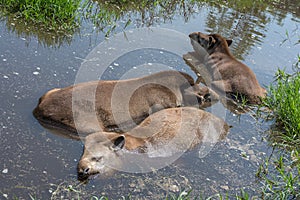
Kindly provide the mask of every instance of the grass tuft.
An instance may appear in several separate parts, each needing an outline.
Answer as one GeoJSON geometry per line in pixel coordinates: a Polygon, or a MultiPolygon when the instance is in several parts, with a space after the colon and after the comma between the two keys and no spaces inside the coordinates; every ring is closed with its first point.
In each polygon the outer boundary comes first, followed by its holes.
{"type": "MultiPolygon", "coordinates": [[[[266,173],[260,172],[263,179],[262,197],[265,199],[300,199],[300,165],[299,161],[300,161],[299,153],[297,150],[293,150],[289,156],[287,152],[283,152],[278,158],[273,159],[273,161],[269,161],[274,168],[269,174],[268,170],[266,173]]],[[[270,169],[268,168],[272,168],[267,164],[263,168],[270,169]]]]}
{"type": "Polygon", "coordinates": [[[295,66],[296,72],[293,74],[289,74],[282,70],[278,69],[276,75],[276,79],[275,84],[270,86],[269,93],[267,97],[264,101],[264,105],[273,110],[273,114],[275,118],[277,127],[281,130],[274,132],[280,140],[280,142],[292,145],[296,144],[300,144],[300,72],[299,68],[300,60],[300,56],[298,56],[298,61],[295,66]]]}
{"type": "Polygon", "coordinates": [[[294,67],[295,73],[291,74],[287,73],[283,70],[278,69],[275,78],[275,84],[271,85],[269,88],[268,96],[264,99],[263,104],[271,110],[273,111],[272,116],[275,120],[275,127],[272,127],[270,139],[274,148],[282,147],[280,155],[271,155],[259,168],[256,175],[263,180],[262,197],[264,199],[300,199],[300,116],[300,57],[298,54],[298,60],[294,67]]]}
{"type": "Polygon", "coordinates": [[[79,22],[79,17],[78,17],[81,0],[22,0],[18,1],[12,0],[0,0],[0,8],[3,12],[3,13],[8,15],[12,15],[16,18],[23,18],[27,22],[34,24],[38,24],[49,30],[64,30],[73,29],[79,25],[78,20],[79,22]]]}

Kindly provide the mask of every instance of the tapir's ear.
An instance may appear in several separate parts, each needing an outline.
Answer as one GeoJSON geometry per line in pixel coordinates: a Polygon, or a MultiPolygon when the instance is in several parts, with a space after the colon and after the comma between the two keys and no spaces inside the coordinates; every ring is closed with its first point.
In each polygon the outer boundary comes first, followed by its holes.
{"type": "Polygon", "coordinates": [[[227,39],[226,41],[228,45],[228,47],[232,44],[232,40],[231,39],[227,39]]]}
{"type": "Polygon", "coordinates": [[[213,36],[209,36],[208,41],[208,48],[211,47],[213,47],[216,42],[216,40],[213,36]]]}
{"type": "Polygon", "coordinates": [[[125,144],[125,136],[123,135],[121,135],[117,137],[112,140],[112,147],[115,151],[119,150],[123,148],[125,144]]]}

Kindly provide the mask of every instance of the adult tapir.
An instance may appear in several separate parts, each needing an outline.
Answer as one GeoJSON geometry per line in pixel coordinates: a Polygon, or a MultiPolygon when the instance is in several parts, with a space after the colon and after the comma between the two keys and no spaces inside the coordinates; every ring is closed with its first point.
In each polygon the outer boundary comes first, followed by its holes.
{"type": "MultiPolygon", "coordinates": [[[[241,62],[236,59],[231,53],[228,46],[232,43],[232,40],[228,40],[218,34],[206,34],[199,32],[194,32],[189,35],[193,47],[195,51],[198,55],[194,56],[197,60],[198,58],[202,61],[206,68],[209,75],[207,76],[209,80],[205,80],[213,90],[219,93],[225,92],[227,96],[233,99],[239,100],[244,98],[248,103],[253,104],[260,104],[262,99],[266,97],[266,90],[262,87],[260,85],[253,71],[247,66],[241,62]],[[203,58],[203,50],[207,55],[203,58]]],[[[192,54],[183,55],[188,63],[189,62],[189,58],[192,54]]]]}
{"type": "Polygon", "coordinates": [[[104,81],[104,80],[81,83],[64,88],[50,90],[39,99],[39,102],[33,113],[36,118],[44,127],[52,129],[60,129],[70,134],[70,136],[78,139],[78,135],[85,136],[91,133],[99,131],[107,131],[124,132],[131,129],[141,122],[152,113],[167,108],[186,106],[206,107],[210,105],[212,101],[218,98],[216,94],[211,92],[208,88],[197,85],[191,76],[185,73],[176,71],[164,71],[143,77],[124,80],[112,80],[104,81]]]}
{"type": "Polygon", "coordinates": [[[210,113],[203,110],[191,107],[182,107],[178,108],[170,108],[161,110],[147,117],[141,124],[129,131],[121,134],[112,132],[97,132],[89,135],[83,139],[84,143],[84,150],[77,167],[79,180],[87,180],[91,175],[100,174],[104,176],[110,175],[115,169],[127,171],[129,170],[146,170],[143,168],[154,168],[170,162],[169,158],[175,155],[180,156],[186,151],[193,148],[202,143],[202,153],[207,153],[211,150],[212,145],[225,138],[230,128],[224,120],[210,113]]]}

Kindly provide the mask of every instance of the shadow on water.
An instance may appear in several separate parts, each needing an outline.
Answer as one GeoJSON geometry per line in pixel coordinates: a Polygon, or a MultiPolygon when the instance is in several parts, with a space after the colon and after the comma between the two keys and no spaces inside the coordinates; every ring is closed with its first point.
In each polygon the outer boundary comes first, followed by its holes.
{"type": "MultiPolygon", "coordinates": [[[[56,33],[44,32],[37,27],[25,24],[21,20],[8,17],[2,18],[2,27],[6,26],[6,30],[0,30],[1,39],[10,40],[9,46],[0,45],[0,59],[1,107],[0,128],[1,142],[0,149],[2,153],[0,160],[0,196],[9,199],[16,197],[20,199],[29,199],[29,194],[38,199],[46,199],[73,198],[106,195],[112,198],[118,198],[130,194],[139,199],[160,198],[165,195],[193,188],[195,195],[203,194],[207,196],[220,192],[224,194],[234,194],[242,188],[254,195],[260,195],[256,188],[260,185],[254,174],[265,156],[270,154],[268,144],[260,133],[269,129],[270,123],[258,124],[248,113],[239,116],[227,110],[226,121],[233,126],[226,141],[216,145],[211,153],[203,159],[199,159],[198,149],[187,153],[170,166],[148,174],[139,174],[117,173],[112,177],[91,180],[87,185],[80,184],[76,179],[76,165],[82,151],[82,146],[80,142],[62,138],[51,134],[38,125],[31,115],[32,109],[36,106],[37,100],[44,92],[54,87],[66,86],[74,83],[74,75],[71,70],[78,70],[79,64],[70,60],[76,60],[76,56],[85,57],[91,47],[86,32],[94,39],[100,37],[94,32],[99,32],[102,38],[115,32],[119,32],[127,28],[156,26],[160,25],[182,30],[182,26],[187,30],[186,34],[193,31],[217,32],[227,37],[234,38],[232,52],[236,57],[247,60],[247,55],[266,53],[274,58],[278,57],[276,53],[282,54],[284,58],[270,60],[270,71],[281,65],[286,65],[286,59],[292,59],[295,55],[286,56],[295,52],[288,46],[280,46],[275,43],[270,52],[268,48],[259,51],[256,47],[268,43],[267,38],[277,38],[273,27],[277,27],[276,31],[286,32],[284,25],[299,23],[299,1],[213,1],[170,1],[115,1],[93,1],[83,15],[82,28],[69,33],[56,33]],[[29,44],[36,39],[43,48],[29,44]],[[22,46],[19,38],[26,38],[26,47],[22,46]],[[35,69],[42,64],[42,70],[35,69]],[[34,71],[27,66],[34,66],[34,71]],[[61,54],[57,58],[53,54],[61,54]],[[10,33],[5,37],[5,31],[10,33]],[[68,65],[72,65],[68,72],[68,65]],[[203,27],[197,27],[203,23],[203,27]],[[30,53],[35,51],[39,53],[30,53]]],[[[106,73],[106,79],[118,77],[134,64],[129,57],[139,57],[138,52],[146,58],[145,62],[155,62],[150,58],[153,54],[155,59],[160,59],[177,70],[186,69],[189,74],[195,75],[182,61],[172,55],[162,58],[160,52],[153,52],[149,51],[134,52],[126,57],[119,58],[124,64],[120,70],[108,69],[106,73]]],[[[265,74],[255,71],[260,82],[270,83],[273,74],[265,74]]]]}

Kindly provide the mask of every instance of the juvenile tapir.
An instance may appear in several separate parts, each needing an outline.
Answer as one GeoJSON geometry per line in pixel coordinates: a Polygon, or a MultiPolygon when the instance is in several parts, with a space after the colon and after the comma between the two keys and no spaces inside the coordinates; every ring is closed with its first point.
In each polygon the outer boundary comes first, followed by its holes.
{"type": "Polygon", "coordinates": [[[138,124],[150,114],[162,109],[183,106],[194,106],[203,108],[209,106],[213,100],[218,98],[216,94],[211,92],[205,87],[201,87],[195,84],[193,78],[186,73],[174,71],[163,71],[148,76],[126,80],[96,81],[81,83],[65,88],[50,90],[39,99],[39,102],[33,113],[40,123],[47,128],[53,129],[60,129],[69,133],[74,138],[78,138],[77,132],[82,136],[86,136],[87,134],[99,131],[109,131],[124,132],[134,127],[138,124]]]}
{"type": "Polygon", "coordinates": [[[144,156],[140,163],[138,155],[144,154],[148,157],[156,158],[163,157],[168,157],[185,151],[194,147],[201,142],[207,144],[213,144],[225,138],[228,132],[229,128],[226,122],[210,113],[203,110],[191,107],[182,107],[178,108],[170,108],[161,110],[149,116],[138,126],[131,130],[122,134],[111,132],[98,132],[88,135],[84,140],[84,151],[77,167],[79,180],[86,180],[90,175],[99,174],[109,175],[113,170],[113,168],[126,171],[124,165],[145,167],[151,167],[155,168],[155,166],[148,166],[152,163],[146,163],[148,160],[144,156]],[[126,157],[129,153],[130,157],[126,157]]]}

